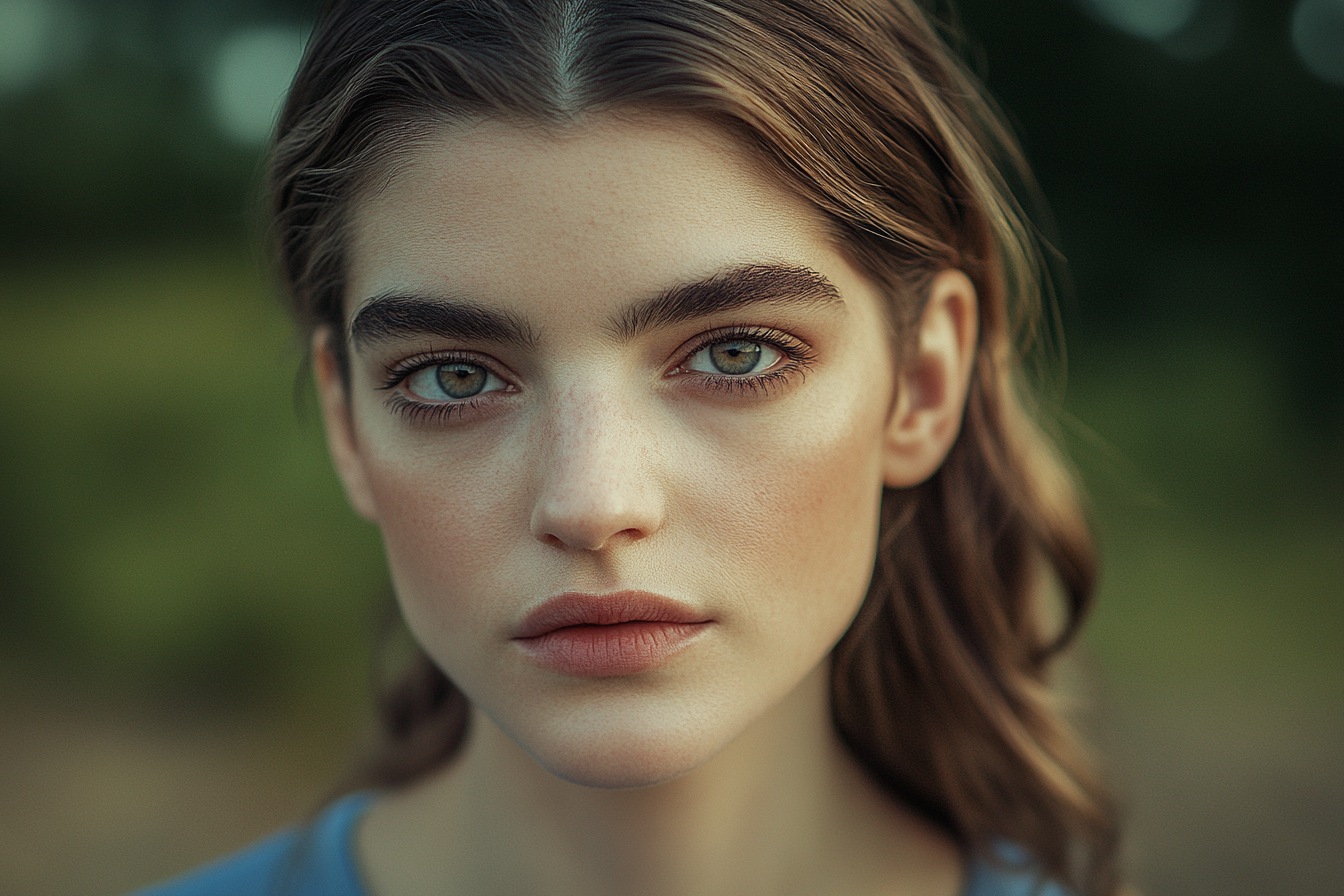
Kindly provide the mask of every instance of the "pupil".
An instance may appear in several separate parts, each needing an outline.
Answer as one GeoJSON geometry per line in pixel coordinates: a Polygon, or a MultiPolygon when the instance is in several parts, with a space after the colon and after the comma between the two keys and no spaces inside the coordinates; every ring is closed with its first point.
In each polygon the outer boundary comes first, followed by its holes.
{"type": "Polygon", "coordinates": [[[462,363],[440,365],[437,369],[437,380],[444,393],[453,398],[464,398],[473,396],[481,392],[485,384],[487,375],[485,369],[477,365],[462,363]]]}
{"type": "Polygon", "coordinates": [[[715,369],[726,374],[743,374],[751,372],[758,364],[762,354],[760,344],[742,341],[733,341],[714,344],[710,349],[710,357],[715,369]]]}

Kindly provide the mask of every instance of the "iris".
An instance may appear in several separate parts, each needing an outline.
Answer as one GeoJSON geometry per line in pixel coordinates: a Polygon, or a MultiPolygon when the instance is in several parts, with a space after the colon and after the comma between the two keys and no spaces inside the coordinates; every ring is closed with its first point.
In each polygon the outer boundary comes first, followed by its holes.
{"type": "Polygon", "coordinates": [[[466,398],[479,394],[484,388],[487,378],[487,371],[481,366],[463,362],[449,363],[436,366],[436,381],[447,397],[457,399],[466,398]]]}
{"type": "Polygon", "coordinates": [[[741,341],[715,343],[709,348],[710,359],[714,367],[721,373],[739,375],[749,373],[758,366],[762,355],[762,346],[757,343],[741,341]]]}

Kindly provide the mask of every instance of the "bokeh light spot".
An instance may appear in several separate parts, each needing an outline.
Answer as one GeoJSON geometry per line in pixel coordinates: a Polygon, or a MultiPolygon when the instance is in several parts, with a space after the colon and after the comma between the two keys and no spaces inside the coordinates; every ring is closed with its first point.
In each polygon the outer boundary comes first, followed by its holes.
{"type": "Polygon", "coordinates": [[[58,10],[50,0],[0,0],[0,95],[21,91],[37,81],[50,64],[57,32],[58,10]]]}
{"type": "Polygon", "coordinates": [[[1344,0],[1300,0],[1294,10],[1291,22],[1292,43],[1301,62],[1313,75],[1331,84],[1344,86],[1344,0]]]}
{"type": "Polygon", "coordinates": [[[269,26],[236,32],[225,40],[216,58],[211,80],[214,108],[218,122],[224,131],[239,142],[252,144],[264,142],[269,136],[281,103],[300,62],[304,40],[303,33],[296,27],[269,26]]]}
{"type": "Polygon", "coordinates": [[[1136,37],[1154,41],[1161,41],[1174,35],[1187,25],[1195,15],[1199,5],[1199,0],[1079,0],[1081,6],[1095,17],[1119,30],[1136,37]]]}

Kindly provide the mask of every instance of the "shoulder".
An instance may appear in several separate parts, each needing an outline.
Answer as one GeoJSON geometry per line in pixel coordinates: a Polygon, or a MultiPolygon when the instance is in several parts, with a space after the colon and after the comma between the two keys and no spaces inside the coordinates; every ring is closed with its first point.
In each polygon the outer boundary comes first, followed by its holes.
{"type": "Polygon", "coordinates": [[[974,857],[969,864],[965,888],[961,896],[1072,896],[1072,892],[1043,877],[1036,871],[1024,852],[1013,844],[1000,842],[993,849],[993,857],[974,857]]]}
{"type": "Polygon", "coordinates": [[[352,851],[353,828],[370,802],[371,794],[359,793],[340,799],[305,827],[282,831],[239,852],[179,877],[137,892],[132,896],[367,896],[360,882],[352,851]]]}

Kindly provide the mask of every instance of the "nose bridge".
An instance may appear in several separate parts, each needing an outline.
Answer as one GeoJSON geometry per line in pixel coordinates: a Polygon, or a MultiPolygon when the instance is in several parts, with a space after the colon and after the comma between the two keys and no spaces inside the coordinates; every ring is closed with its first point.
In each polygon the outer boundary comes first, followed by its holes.
{"type": "Polygon", "coordinates": [[[531,521],[533,533],[542,542],[574,549],[595,550],[605,546],[615,537],[633,541],[653,533],[661,523],[662,507],[654,475],[654,452],[647,426],[643,425],[630,402],[613,390],[596,385],[573,385],[560,392],[547,408],[538,446],[539,485],[531,521]]]}

